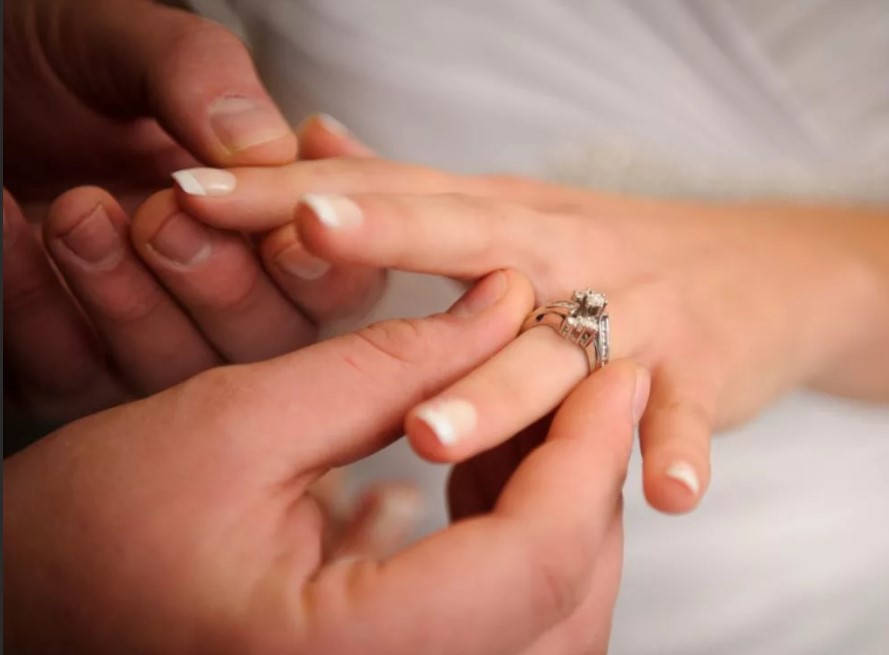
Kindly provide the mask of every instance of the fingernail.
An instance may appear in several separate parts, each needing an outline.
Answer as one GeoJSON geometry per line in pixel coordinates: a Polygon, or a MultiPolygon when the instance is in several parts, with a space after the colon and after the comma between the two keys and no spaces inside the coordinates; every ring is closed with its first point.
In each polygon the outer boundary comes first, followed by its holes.
{"type": "Polygon", "coordinates": [[[477,421],[477,413],[473,405],[466,401],[457,399],[433,401],[421,406],[415,411],[415,416],[429,427],[441,444],[447,447],[452,446],[465,437],[475,428],[477,421]]]}
{"type": "Polygon", "coordinates": [[[326,113],[321,113],[316,115],[316,120],[330,133],[341,138],[349,141],[351,145],[351,149],[350,154],[361,154],[371,156],[375,154],[373,150],[360,141],[350,129],[340,121],[326,113]]]}
{"type": "Polygon", "coordinates": [[[353,132],[341,122],[329,114],[321,113],[316,116],[316,118],[326,130],[336,135],[347,138],[353,138],[353,132]]]}
{"type": "Polygon", "coordinates": [[[449,309],[449,313],[456,316],[470,316],[481,312],[494,304],[505,295],[508,285],[507,275],[502,271],[496,271],[479,282],[449,309]]]}
{"type": "Polygon", "coordinates": [[[87,215],[71,229],[59,237],[70,252],[83,262],[92,266],[107,265],[119,260],[123,254],[122,240],[102,205],[98,205],[92,212],[87,215]]]}
{"type": "Polygon", "coordinates": [[[306,252],[300,245],[295,244],[286,248],[275,257],[275,263],[285,273],[306,281],[314,281],[324,276],[331,269],[331,264],[306,252]]]}
{"type": "Polygon", "coordinates": [[[231,172],[213,168],[194,168],[180,170],[172,174],[173,179],[184,192],[190,195],[201,196],[219,196],[229,194],[235,189],[237,180],[231,172]]]}
{"type": "Polygon", "coordinates": [[[361,209],[351,200],[341,195],[327,194],[307,194],[302,197],[302,201],[315,215],[321,224],[332,229],[352,228],[360,225],[363,221],[363,215],[361,209]]]}
{"type": "Polygon", "coordinates": [[[291,129],[277,110],[267,101],[241,97],[227,97],[218,100],[210,106],[208,113],[211,128],[225,148],[231,152],[235,152],[283,138],[291,133],[291,129]]]}
{"type": "Polygon", "coordinates": [[[666,471],[666,476],[679,482],[689,489],[694,496],[698,496],[700,489],[700,483],[696,471],[691,465],[684,461],[676,461],[669,466],[666,471]]]}
{"type": "Polygon", "coordinates": [[[634,424],[638,424],[646,408],[650,392],[650,374],[646,368],[639,367],[636,373],[636,377],[634,393],[632,403],[632,411],[634,424]]]}
{"type": "Polygon", "coordinates": [[[175,213],[163,224],[149,243],[150,247],[161,256],[177,265],[191,266],[204,262],[209,258],[212,249],[211,240],[211,233],[209,229],[183,213],[175,213]]]}

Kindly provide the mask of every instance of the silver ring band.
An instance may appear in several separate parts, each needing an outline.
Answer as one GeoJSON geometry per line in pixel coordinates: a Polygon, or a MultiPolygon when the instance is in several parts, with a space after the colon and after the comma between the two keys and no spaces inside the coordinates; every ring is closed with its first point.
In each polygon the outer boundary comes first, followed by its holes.
{"type": "Polygon", "coordinates": [[[571,300],[554,302],[540,307],[531,312],[523,324],[520,333],[539,326],[546,326],[551,328],[568,341],[581,347],[587,356],[589,367],[591,373],[608,363],[610,346],[609,316],[606,312],[607,301],[604,294],[588,289],[575,291],[571,300]]]}

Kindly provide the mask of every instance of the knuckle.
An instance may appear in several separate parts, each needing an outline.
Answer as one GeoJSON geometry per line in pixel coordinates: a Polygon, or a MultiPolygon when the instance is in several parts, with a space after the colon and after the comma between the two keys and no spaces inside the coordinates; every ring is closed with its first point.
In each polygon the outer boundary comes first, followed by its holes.
{"type": "Polygon", "coordinates": [[[133,285],[114,293],[105,294],[99,293],[91,298],[89,304],[102,319],[118,327],[124,327],[140,323],[149,319],[163,304],[165,297],[164,293],[159,290],[139,285],[133,285]]]}
{"type": "Polygon", "coordinates": [[[532,576],[532,587],[537,610],[558,619],[569,617],[583,601],[586,587],[586,574],[589,567],[584,562],[585,556],[578,545],[566,543],[564,539],[559,547],[553,548],[552,544],[530,548],[527,553],[528,569],[532,576]]]}
{"type": "Polygon", "coordinates": [[[373,324],[356,333],[356,337],[377,356],[381,356],[402,366],[414,366],[428,360],[435,354],[433,344],[440,341],[440,332],[429,319],[398,319],[373,324]]]}
{"type": "Polygon", "coordinates": [[[238,275],[227,275],[218,281],[222,282],[206,293],[203,302],[206,310],[214,313],[227,314],[233,314],[248,310],[257,296],[257,292],[261,277],[258,268],[252,266],[248,267],[232,267],[228,270],[238,275]]]}
{"type": "Polygon", "coordinates": [[[4,308],[12,314],[16,314],[27,311],[32,308],[45,306],[52,302],[54,294],[54,289],[50,281],[43,276],[36,275],[32,277],[26,276],[9,276],[4,280],[3,299],[4,308]]]}
{"type": "Polygon", "coordinates": [[[212,420],[219,426],[233,426],[232,416],[241,414],[237,408],[249,404],[253,393],[251,378],[246,375],[245,365],[229,365],[207,369],[180,384],[178,398],[183,410],[183,415],[192,417],[201,422],[212,420]]]}
{"type": "Polygon", "coordinates": [[[472,218],[472,223],[479,227],[471,232],[463,245],[468,257],[484,261],[498,261],[500,252],[509,252],[503,247],[505,243],[512,245],[516,243],[515,235],[516,219],[521,217],[522,208],[507,202],[473,197],[462,193],[451,192],[438,194],[437,198],[447,213],[457,216],[464,216],[472,218]]]}

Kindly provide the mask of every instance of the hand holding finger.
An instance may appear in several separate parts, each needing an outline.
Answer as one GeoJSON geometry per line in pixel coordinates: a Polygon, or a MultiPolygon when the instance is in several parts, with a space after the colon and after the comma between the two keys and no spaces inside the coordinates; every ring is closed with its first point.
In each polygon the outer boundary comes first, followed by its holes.
{"type": "MultiPolygon", "coordinates": [[[[620,508],[620,491],[630,451],[638,371],[635,366],[618,364],[591,378],[568,399],[555,420],[546,443],[530,455],[510,480],[492,514],[458,524],[393,558],[381,568],[366,561],[335,563],[323,571],[306,591],[310,603],[318,609],[314,646],[325,652],[348,652],[362,644],[366,652],[408,653],[434,642],[452,653],[512,653],[527,647],[571,615],[588,597],[596,565],[619,567],[619,542],[601,551],[620,508]],[[381,624],[392,626],[391,641],[383,643],[365,631],[381,624]],[[408,614],[402,606],[405,596],[415,599],[408,614]],[[345,620],[354,628],[346,633],[336,628],[345,620]],[[465,586],[466,579],[473,579],[471,593],[465,586]]],[[[596,601],[602,612],[595,622],[607,624],[616,591],[616,576],[611,576],[612,583],[595,590],[596,601]]],[[[594,634],[607,636],[607,626],[587,625],[594,634]]]]}

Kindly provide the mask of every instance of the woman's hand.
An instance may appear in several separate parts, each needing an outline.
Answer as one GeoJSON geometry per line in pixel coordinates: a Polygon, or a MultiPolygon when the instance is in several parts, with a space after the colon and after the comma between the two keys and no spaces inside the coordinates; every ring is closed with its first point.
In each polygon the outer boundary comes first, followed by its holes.
{"type": "Polygon", "coordinates": [[[166,392],[77,421],[4,462],[4,645],[19,653],[386,653],[436,652],[467,654],[551,652],[553,642],[604,650],[620,569],[620,491],[631,443],[634,389],[645,373],[621,363],[579,387],[557,416],[548,440],[517,470],[492,513],[454,526],[383,562],[354,555],[340,544],[322,548],[323,522],[307,486],[328,469],[377,451],[395,436],[405,411],[483,362],[512,338],[533,297],[521,275],[501,271],[485,279],[447,314],[422,320],[388,322],[260,364],[214,369],[166,392]]]}
{"type": "MultiPolygon", "coordinates": [[[[628,199],[512,178],[467,178],[387,162],[343,160],[302,164],[270,170],[237,169],[229,194],[199,198],[180,193],[182,205],[205,222],[243,227],[283,225],[269,240],[288,240],[311,256],[330,262],[382,266],[472,279],[498,267],[515,267],[531,278],[540,304],[568,297],[573,289],[588,287],[607,292],[612,325],[612,350],[614,357],[633,357],[653,370],[652,399],[641,426],[646,495],[655,508],[684,512],[697,504],[709,481],[709,443],[711,432],[749,418],[778,395],[802,383],[865,397],[888,398],[885,373],[889,360],[885,336],[889,329],[889,225],[884,212],[824,210],[768,205],[725,206],[628,199]],[[298,205],[293,223],[293,207],[306,192],[320,192],[298,205]]],[[[525,425],[549,413],[587,372],[582,352],[547,329],[532,329],[479,369],[409,415],[407,425],[414,448],[430,460],[458,461],[501,443],[525,425]]]]}

